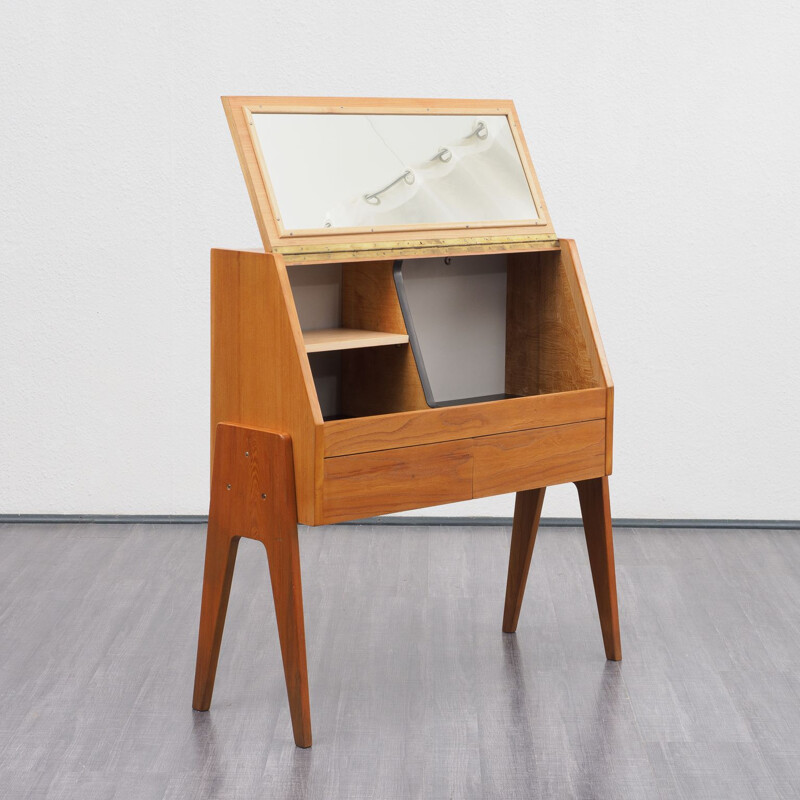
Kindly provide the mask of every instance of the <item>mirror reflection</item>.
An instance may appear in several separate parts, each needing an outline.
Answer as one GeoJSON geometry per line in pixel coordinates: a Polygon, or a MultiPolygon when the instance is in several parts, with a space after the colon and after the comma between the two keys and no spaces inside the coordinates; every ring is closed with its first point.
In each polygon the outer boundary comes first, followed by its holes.
{"type": "Polygon", "coordinates": [[[253,124],[278,207],[278,215],[285,230],[462,224],[496,221],[535,221],[538,215],[507,118],[502,115],[393,115],[253,113],[253,124]]]}

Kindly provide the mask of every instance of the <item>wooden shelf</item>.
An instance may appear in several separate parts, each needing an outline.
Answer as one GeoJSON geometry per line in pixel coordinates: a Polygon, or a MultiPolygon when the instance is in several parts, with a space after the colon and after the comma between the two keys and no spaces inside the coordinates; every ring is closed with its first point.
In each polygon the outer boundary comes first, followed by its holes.
{"type": "Polygon", "coordinates": [[[336,328],[307,331],[303,331],[306,353],[375,347],[409,343],[408,335],[404,334],[344,328],[336,328]]]}

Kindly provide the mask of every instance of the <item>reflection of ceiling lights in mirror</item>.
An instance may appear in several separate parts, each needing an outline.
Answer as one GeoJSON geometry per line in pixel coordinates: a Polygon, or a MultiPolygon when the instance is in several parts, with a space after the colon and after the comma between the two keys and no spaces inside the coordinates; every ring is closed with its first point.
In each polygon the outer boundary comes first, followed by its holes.
{"type": "MultiPolygon", "coordinates": [[[[402,181],[409,186],[415,183],[415,172],[409,168],[401,175],[375,192],[367,193],[362,196],[364,201],[371,205],[381,205],[380,195],[384,193],[402,181]]],[[[488,138],[489,132],[487,127],[483,121],[478,121],[474,128],[462,141],[466,142],[473,137],[484,142],[488,138]]],[[[440,146],[437,153],[429,159],[429,163],[438,161],[447,164],[453,159],[453,151],[446,147],[440,146]]],[[[325,222],[325,227],[332,227],[329,220],[325,222]]]]}
{"type": "Polygon", "coordinates": [[[379,195],[385,192],[403,180],[407,185],[412,185],[415,181],[415,175],[413,171],[409,169],[393,181],[375,192],[363,195],[363,197],[366,202],[374,205],[379,205],[381,201],[379,195]]]}
{"type": "Polygon", "coordinates": [[[469,225],[486,221],[533,220],[538,216],[509,120],[505,114],[464,115],[452,114],[313,114],[253,113],[253,127],[278,209],[282,228],[291,235],[307,230],[448,224],[469,225]]]}
{"type": "Polygon", "coordinates": [[[483,121],[478,121],[478,122],[475,128],[466,138],[470,138],[475,135],[478,139],[485,140],[488,136],[488,129],[483,121]]]}

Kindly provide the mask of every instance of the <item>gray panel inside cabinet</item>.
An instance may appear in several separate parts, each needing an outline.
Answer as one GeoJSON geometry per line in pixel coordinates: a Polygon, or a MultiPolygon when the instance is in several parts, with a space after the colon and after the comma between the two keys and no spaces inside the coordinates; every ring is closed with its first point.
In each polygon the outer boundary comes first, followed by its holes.
{"type": "Polygon", "coordinates": [[[287,271],[300,324],[302,331],[341,327],[341,293],[342,271],[341,264],[324,264],[322,265],[288,265],[287,271]]]}
{"type": "MultiPolygon", "coordinates": [[[[341,292],[342,270],[341,264],[325,264],[321,265],[289,265],[287,269],[299,322],[303,331],[341,327],[341,292]]],[[[339,415],[341,384],[341,352],[333,351],[308,354],[309,361],[322,414],[325,419],[334,418],[339,415]]]]}
{"type": "Polygon", "coordinates": [[[324,419],[336,418],[339,414],[340,408],[342,357],[341,351],[310,352],[308,356],[320,408],[324,419]]]}
{"type": "Polygon", "coordinates": [[[395,282],[428,402],[432,406],[505,397],[506,301],[506,255],[490,255],[406,260],[395,264],[395,282]]]}

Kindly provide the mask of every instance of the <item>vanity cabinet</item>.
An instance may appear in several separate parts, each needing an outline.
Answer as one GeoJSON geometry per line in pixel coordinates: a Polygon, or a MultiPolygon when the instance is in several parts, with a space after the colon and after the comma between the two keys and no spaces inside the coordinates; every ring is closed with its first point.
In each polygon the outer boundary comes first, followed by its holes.
{"type": "Polygon", "coordinates": [[[517,492],[503,624],[509,634],[516,628],[546,486],[568,482],[577,484],[607,658],[621,658],[607,477],[612,467],[613,386],[574,241],[555,236],[512,103],[505,101],[379,100],[235,97],[222,99],[263,239],[263,250],[211,250],[211,423],[212,481],[194,707],[206,711],[210,703],[238,540],[242,535],[263,541],[267,551],[295,739],[299,746],[311,745],[297,523],[316,526],[510,492],[517,492]]]}

